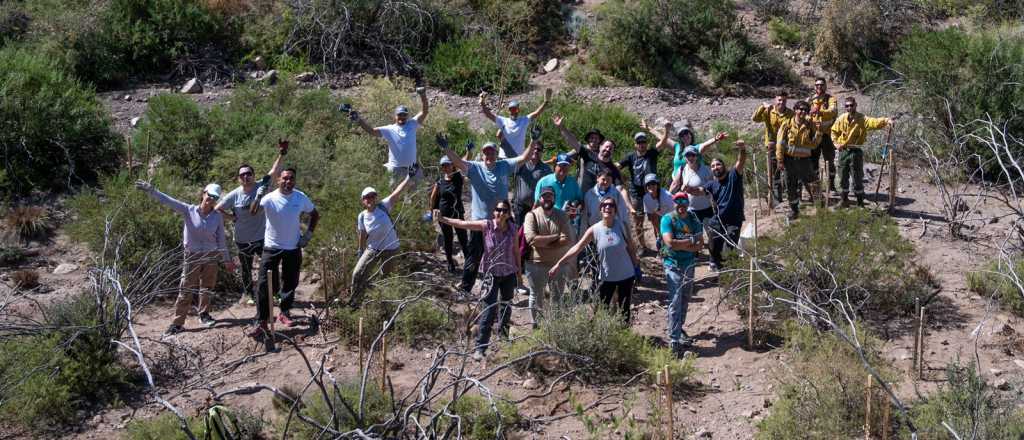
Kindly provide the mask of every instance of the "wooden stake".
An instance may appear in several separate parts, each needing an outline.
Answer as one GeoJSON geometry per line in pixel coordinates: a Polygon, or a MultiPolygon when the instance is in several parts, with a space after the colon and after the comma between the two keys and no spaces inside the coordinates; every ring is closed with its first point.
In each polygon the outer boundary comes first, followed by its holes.
{"type": "Polygon", "coordinates": [[[918,332],[919,336],[919,342],[918,347],[919,353],[917,367],[917,371],[918,379],[923,378],[923,368],[925,352],[925,340],[926,340],[924,332],[925,310],[926,307],[922,305],[920,309],[919,316],[918,332]]]}
{"type": "MultiPolygon", "coordinates": [[[[662,375],[662,371],[656,371],[656,385],[655,389],[656,389],[657,404],[660,405],[661,403],[663,391],[662,384],[663,386],[662,375]]],[[[661,438],[666,434],[659,429],[657,437],[661,438]]]]}
{"type": "Polygon", "coordinates": [[[768,181],[768,192],[767,197],[768,215],[770,216],[773,212],[774,208],[773,204],[774,200],[773,201],[774,178],[774,170],[772,170],[771,163],[770,159],[771,159],[772,152],[769,152],[766,156],[766,174],[768,181]]]}
{"type": "Polygon", "coordinates": [[[881,428],[881,440],[888,440],[890,409],[891,403],[886,399],[883,404],[882,411],[883,409],[883,416],[881,428]]]}
{"type": "Polygon", "coordinates": [[[326,256],[321,254],[321,268],[322,274],[321,278],[322,288],[324,292],[324,306],[326,307],[330,304],[330,300],[329,285],[327,279],[327,269],[326,256]]]}
{"type": "Polygon", "coordinates": [[[669,373],[669,365],[664,365],[664,373],[668,411],[668,439],[674,439],[674,418],[673,407],[672,384],[671,377],[669,373]]]}
{"type": "MultiPolygon", "coordinates": [[[[912,367],[911,369],[912,373],[917,371],[920,358],[919,354],[920,342],[919,326],[915,326],[914,331],[914,340],[912,358],[912,367]]],[[[919,314],[920,308],[919,302],[919,298],[915,298],[915,316],[919,314]]]]}
{"type": "Polygon", "coordinates": [[[864,428],[865,436],[865,440],[870,440],[870,423],[872,396],[872,392],[873,376],[869,373],[867,377],[866,397],[865,420],[864,428]]]}
{"type": "MultiPolygon", "coordinates": [[[[381,381],[381,391],[386,392],[387,363],[387,347],[386,331],[381,335],[382,348],[381,353],[381,370],[382,374],[381,381]]],[[[384,322],[382,330],[386,330],[387,322],[384,322]]]]}
{"type": "Polygon", "coordinates": [[[133,167],[132,143],[132,136],[127,136],[127,152],[128,168],[129,178],[134,178],[133,167]]]}
{"type": "Polygon", "coordinates": [[[890,166],[890,179],[889,202],[888,210],[890,213],[894,210],[896,201],[896,193],[898,190],[898,175],[896,167],[895,154],[895,150],[890,144],[890,149],[888,157],[890,166]]]}
{"type": "Polygon", "coordinates": [[[363,342],[363,318],[359,316],[358,321],[358,337],[357,343],[359,355],[359,374],[361,378],[363,374],[364,359],[363,342]]]}
{"type": "Polygon", "coordinates": [[[758,219],[756,209],[753,215],[753,222],[754,236],[753,251],[750,256],[749,278],[748,295],[748,334],[747,336],[748,348],[754,348],[753,325],[753,321],[754,307],[753,303],[754,291],[754,261],[756,257],[756,244],[758,229],[758,219]]]}

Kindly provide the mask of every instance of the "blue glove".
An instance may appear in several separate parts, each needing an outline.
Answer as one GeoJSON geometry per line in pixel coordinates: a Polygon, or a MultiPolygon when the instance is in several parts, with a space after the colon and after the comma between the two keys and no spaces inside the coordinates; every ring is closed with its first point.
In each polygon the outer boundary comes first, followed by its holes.
{"type": "Polygon", "coordinates": [[[634,277],[635,275],[634,285],[638,284],[641,282],[643,275],[642,270],[640,266],[635,266],[634,269],[634,277]]]}
{"type": "Polygon", "coordinates": [[[432,211],[427,211],[421,218],[422,222],[428,223],[433,221],[433,215],[432,211]]]}

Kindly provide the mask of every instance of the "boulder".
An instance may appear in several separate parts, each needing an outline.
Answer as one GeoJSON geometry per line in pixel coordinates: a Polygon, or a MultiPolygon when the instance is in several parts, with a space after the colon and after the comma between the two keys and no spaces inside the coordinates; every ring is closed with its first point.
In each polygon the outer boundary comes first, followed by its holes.
{"type": "Polygon", "coordinates": [[[550,73],[557,69],[559,65],[559,60],[556,58],[551,58],[553,59],[549,59],[544,65],[543,68],[546,73],[550,73]]]}
{"type": "Polygon", "coordinates": [[[192,78],[192,79],[185,83],[185,85],[180,89],[180,93],[189,94],[198,94],[203,93],[203,87],[200,81],[196,78],[192,78]]]}
{"type": "Polygon", "coordinates": [[[312,82],[315,78],[315,72],[304,72],[297,74],[294,78],[296,82],[312,82]]]}
{"type": "Polygon", "coordinates": [[[78,269],[78,265],[71,263],[61,263],[53,270],[53,274],[58,275],[65,275],[74,272],[78,269]]]}

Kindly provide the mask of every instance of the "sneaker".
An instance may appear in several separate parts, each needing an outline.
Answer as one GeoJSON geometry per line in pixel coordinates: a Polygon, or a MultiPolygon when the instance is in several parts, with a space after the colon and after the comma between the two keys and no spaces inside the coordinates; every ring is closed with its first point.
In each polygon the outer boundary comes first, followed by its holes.
{"type": "Polygon", "coordinates": [[[291,318],[285,314],[281,313],[277,315],[277,321],[281,324],[287,327],[292,327],[295,325],[291,318]]]}
{"type": "Polygon", "coordinates": [[[213,327],[217,321],[208,313],[202,313],[199,317],[201,324],[208,328],[213,327]]]}
{"type": "Polygon", "coordinates": [[[455,265],[454,262],[448,262],[447,269],[449,273],[453,274],[457,273],[457,270],[455,265]]]}
{"type": "Polygon", "coordinates": [[[246,332],[246,336],[256,338],[268,332],[268,330],[264,324],[258,324],[260,325],[255,325],[246,332]]]}
{"type": "Polygon", "coordinates": [[[721,269],[721,265],[715,262],[711,262],[709,265],[709,270],[716,273],[720,271],[721,269]]]}
{"type": "Polygon", "coordinates": [[[788,214],[787,216],[788,220],[792,221],[797,219],[799,216],[799,211],[793,210],[791,210],[788,214]]]}
{"type": "Polygon", "coordinates": [[[179,325],[173,324],[171,324],[167,329],[164,334],[165,335],[174,335],[181,332],[183,329],[183,327],[179,325]]]}
{"type": "Polygon", "coordinates": [[[481,350],[476,350],[472,356],[473,360],[478,362],[483,360],[485,356],[484,352],[481,350]]]}

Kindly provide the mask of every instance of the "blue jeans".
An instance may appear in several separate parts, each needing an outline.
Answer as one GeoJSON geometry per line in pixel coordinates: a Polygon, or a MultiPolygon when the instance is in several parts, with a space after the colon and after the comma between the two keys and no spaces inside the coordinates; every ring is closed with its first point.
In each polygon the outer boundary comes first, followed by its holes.
{"type": "Polygon", "coordinates": [[[479,319],[477,345],[476,350],[483,352],[488,347],[496,314],[498,321],[499,333],[507,336],[509,327],[512,310],[511,306],[517,281],[516,274],[501,276],[494,276],[490,289],[482,301],[484,309],[479,319]]]}
{"type": "Polygon", "coordinates": [[[694,277],[694,265],[691,261],[684,270],[673,266],[665,266],[665,270],[669,295],[668,322],[668,332],[671,343],[681,343],[683,332],[682,328],[685,322],[687,313],[688,302],[692,294],[694,277]]]}

